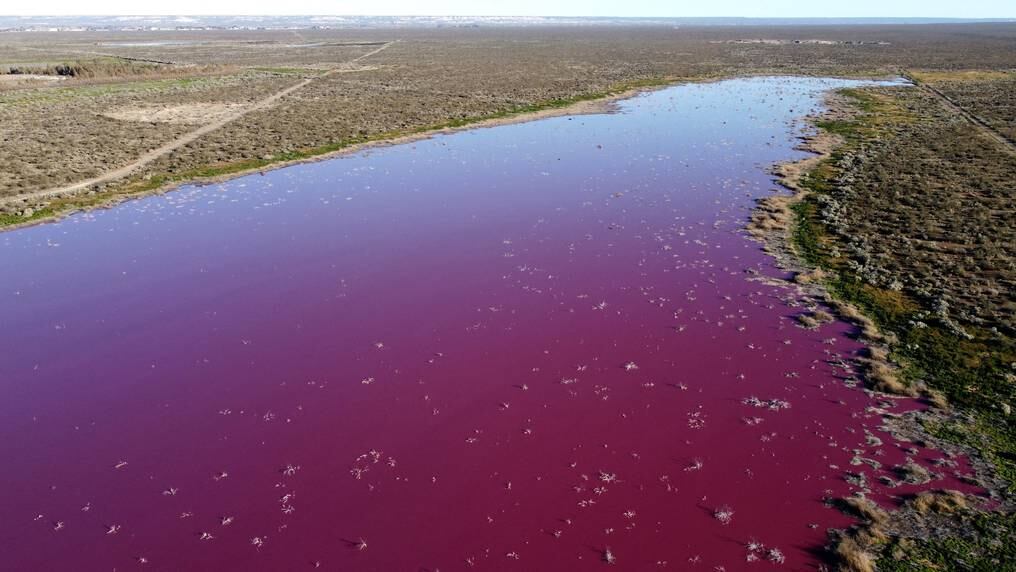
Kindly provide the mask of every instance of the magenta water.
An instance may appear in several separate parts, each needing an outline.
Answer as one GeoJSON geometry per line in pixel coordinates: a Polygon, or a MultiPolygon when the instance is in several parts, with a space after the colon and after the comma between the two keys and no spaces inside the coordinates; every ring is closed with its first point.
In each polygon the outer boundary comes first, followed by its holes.
{"type": "MultiPolygon", "coordinates": [[[[863,472],[886,503],[913,489],[883,487],[876,479],[909,457],[926,464],[942,454],[896,441],[878,430],[877,401],[852,386],[854,373],[842,365],[860,349],[842,322],[811,331],[795,326],[800,294],[756,279],[780,273],[742,230],[755,200],[775,190],[767,166],[804,155],[793,149],[801,117],[819,109],[822,94],[845,81],[761,78],[671,88],[624,101],[619,113],[563,118],[465,132],[179,191],[0,236],[0,348],[0,459],[0,559],[5,570],[585,570],[616,564],[622,570],[816,569],[827,528],[850,523],[823,500],[855,491],[844,475],[863,472]],[[884,465],[851,464],[863,457],[884,465]]],[[[954,484],[956,469],[945,468],[939,486],[954,484]]]]}

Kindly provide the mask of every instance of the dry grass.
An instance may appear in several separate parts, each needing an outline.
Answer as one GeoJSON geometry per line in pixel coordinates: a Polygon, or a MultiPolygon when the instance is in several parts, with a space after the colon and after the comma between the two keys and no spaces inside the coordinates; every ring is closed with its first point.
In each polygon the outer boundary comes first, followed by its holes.
{"type": "Polygon", "coordinates": [[[966,70],[947,70],[929,71],[921,70],[912,72],[913,76],[920,81],[932,83],[954,81],[986,81],[1006,79],[1010,78],[1012,72],[972,69],[966,70]]]}
{"type": "MultiPolygon", "coordinates": [[[[916,397],[918,393],[917,389],[900,380],[897,371],[885,358],[880,358],[874,356],[866,361],[866,377],[868,381],[869,387],[877,391],[890,394],[916,397]]],[[[876,348],[877,355],[881,353],[876,348]]]]}
{"type": "MultiPolygon", "coordinates": [[[[839,248],[839,255],[868,286],[863,294],[897,315],[912,311],[906,300],[914,300],[932,313],[928,319],[940,319],[955,323],[1012,332],[1016,300],[1006,294],[1016,289],[1012,243],[1016,240],[1016,209],[1012,200],[1016,157],[921,89],[880,88],[865,91],[891,98],[893,108],[904,109],[921,120],[892,120],[881,128],[883,134],[844,153],[837,163],[844,169],[827,193],[821,214],[839,248]]],[[[1002,93],[983,85],[977,92],[985,95],[1002,93]]]]}
{"type": "Polygon", "coordinates": [[[839,563],[838,569],[844,572],[874,572],[875,568],[872,556],[859,545],[857,541],[850,537],[844,537],[837,545],[835,549],[835,554],[838,559],[839,563]]]}
{"type": "Polygon", "coordinates": [[[1016,141],[1016,72],[1007,72],[968,71],[957,74],[923,74],[919,79],[938,90],[950,99],[978,117],[1001,133],[1011,141],[1016,141]]]}
{"type": "Polygon", "coordinates": [[[893,334],[880,331],[875,321],[863,313],[854,305],[838,299],[833,299],[828,302],[834,309],[839,316],[857,325],[860,330],[860,339],[866,343],[870,347],[881,347],[875,345],[893,341],[893,334]]]}
{"type": "Polygon", "coordinates": [[[919,485],[925,484],[938,477],[913,460],[908,458],[905,463],[894,467],[894,471],[900,476],[903,481],[910,484],[919,485]]]}
{"type": "Polygon", "coordinates": [[[168,66],[150,62],[140,62],[117,58],[94,58],[96,59],[77,60],[56,64],[40,64],[12,65],[0,71],[7,74],[14,75],[28,74],[33,75],[63,76],[73,78],[117,78],[158,75],[168,66]]]}
{"type": "Polygon", "coordinates": [[[835,321],[835,318],[829,313],[820,309],[804,314],[798,315],[797,318],[799,324],[808,329],[816,329],[825,324],[835,321]]]}
{"type": "Polygon", "coordinates": [[[884,529],[891,520],[891,515],[875,503],[859,494],[854,496],[837,500],[836,504],[844,512],[859,519],[862,524],[839,534],[834,543],[833,554],[836,558],[839,570],[846,572],[871,572],[875,569],[871,550],[885,541],[888,537],[884,529]]]}
{"type": "Polygon", "coordinates": [[[829,277],[829,273],[821,268],[816,268],[798,272],[794,277],[794,281],[799,284],[820,284],[829,277]]]}
{"type": "Polygon", "coordinates": [[[750,233],[759,238],[775,232],[784,233],[788,231],[793,220],[793,213],[790,206],[797,200],[794,196],[786,195],[773,195],[758,201],[758,207],[752,212],[752,217],[748,227],[750,233]]]}
{"type": "Polygon", "coordinates": [[[956,512],[965,510],[969,507],[966,497],[963,493],[953,490],[943,490],[939,491],[924,491],[919,493],[910,501],[910,505],[919,513],[923,515],[933,512],[943,514],[951,514],[956,512]]]}
{"type": "Polygon", "coordinates": [[[948,410],[950,407],[947,396],[941,391],[928,389],[924,391],[925,400],[934,407],[943,410],[948,410]]]}
{"type": "MultiPolygon", "coordinates": [[[[902,65],[937,70],[962,66],[996,69],[1012,64],[1003,54],[1016,45],[1016,26],[916,27],[856,26],[811,28],[777,27],[763,31],[775,42],[755,44],[730,43],[744,37],[744,28],[615,27],[355,30],[238,31],[7,33],[0,48],[0,68],[53,66],[68,62],[103,62],[106,69],[122,73],[135,69],[155,77],[73,78],[56,87],[21,87],[0,93],[0,119],[5,127],[0,153],[8,161],[0,178],[0,196],[11,196],[85,179],[122,164],[177,135],[172,124],[114,120],[102,115],[112,110],[215,104],[240,104],[326,69],[344,69],[281,100],[275,108],[251,114],[150,166],[144,175],[159,176],[290,154],[358,138],[373,138],[517,110],[551,101],[597,94],[620,85],[670,78],[711,78],[740,74],[795,73],[825,75],[892,73],[902,65]],[[350,61],[395,38],[400,43],[354,66],[350,61]],[[805,36],[829,43],[800,45],[791,41],[805,36]]],[[[788,214],[777,210],[759,224],[775,227],[787,223],[788,214]]]]}
{"type": "Polygon", "coordinates": [[[108,115],[131,109],[175,108],[180,106],[229,105],[245,105],[292,83],[293,79],[270,74],[246,73],[237,75],[165,79],[109,84],[97,84],[68,79],[55,87],[0,92],[0,122],[5,126],[0,138],[0,156],[4,156],[4,168],[0,170],[0,198],[83,180],[131,162],[136,157],[181,135],[191,129],[182,123],[154,121],[144,122],[125,117],[115,118],[108,115]]]}
{"type": "Polygon", "coordinates": [[[236,113],[244,108],[243,104],[233,103],[197,102],[175,105],[170,105],[135,107],[125,107],[113,109],[101,114],[107,117],[122,121],[132,121],[146,123],[163,123],[193,125],[202,125],[222,119],[236,113]]]}
{"type": "Polygon", "coordinates": [[[890,517],[888,513],[874,502],[862,496],[859,495],[841,499],[837,503],[840,509],[849,514],[858,518],[864,523],[879,526],[886,524],[890,517]]]}

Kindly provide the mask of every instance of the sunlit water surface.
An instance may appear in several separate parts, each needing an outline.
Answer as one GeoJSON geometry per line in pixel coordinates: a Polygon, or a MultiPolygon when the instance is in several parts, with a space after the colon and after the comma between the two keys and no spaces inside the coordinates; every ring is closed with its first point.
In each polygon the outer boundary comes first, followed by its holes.
{"type": "Polygon", "coordinates": [[[909,489],[881,490],[876,478],[909,455],[925,463],[941,454],[892,441],[865,409],[878,403],[851,386],[855,373],[843,364],[860,348],[843,322],[808,331],[796,326],[801,294],[757,279],[781,274],[742,230],[755,200],[775,191],[767,166],[805,155],[793,149],[802,117],[819,109],[823,93],[850,81],[761,78],[674,87],[624,101],[618,113],[560,118],[465,132],[179,191],[0,236],[0,348],[0,436],[0,558],[8,570],[468,570],[561,570],[598,568],[608,551],[623,570],[739,570],[749,566],[815,569],[828,528],[850,522],[822,500],[855,491],[843,474],[863,471],[884,499],[909,489]],[[855,455],[879,460],[886,469],[850,465],[855,455]]]}

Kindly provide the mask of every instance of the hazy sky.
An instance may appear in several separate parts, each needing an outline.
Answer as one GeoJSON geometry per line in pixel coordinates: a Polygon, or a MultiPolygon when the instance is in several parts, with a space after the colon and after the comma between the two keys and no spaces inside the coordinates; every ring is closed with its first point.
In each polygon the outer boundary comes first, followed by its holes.
{"type": "Polygon", "coordinates": [[[920,17],[1016,18],[1016,0],[852,0],[828,2],[809,0],[496,0],[167,0],[14,0],[0,8],[1,15],[107,15],[112,14],[161,15],[191,14],[212,15],[288,14],[299,15],[453,15],[572,16],[667,16],[680,17],[709,16],[782,17],[920,17]]]}

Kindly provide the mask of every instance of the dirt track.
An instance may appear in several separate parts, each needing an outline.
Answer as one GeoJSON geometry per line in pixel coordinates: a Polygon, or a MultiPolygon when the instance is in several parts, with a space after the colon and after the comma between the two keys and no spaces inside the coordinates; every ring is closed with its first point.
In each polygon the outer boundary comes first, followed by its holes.
{"type": "Polygon", "coordinates": [[[1016,155],[1016,143],[1001,133],[974,114],[968,111],[937,89],[926,83],[918,80],[904,71],[901,75],[923,90],[936,98],[952,111],[960,115],[977,127],[984,133],[999,143],[1011,153],[1016,155]]]}
{"type": "MultiPolygon", "coordinates": [[[[320,75],[303,80],[239,110],[223,118],[200,127],[141,156],[131,163],[93,178],[60,187],[38,191],[0,200],[0,204],[24,200],[31,201],[50,199],[86,190],[94,186],[108,183],[125,177],[153,161],[184,146],[217,129],[250,113],[270,106],[279,100],[303,88],[312,82],[343,71],[341,65],[335,67],[320,75]]],[[[388,42],[378,48],[344,63],[349,64],[359,62],[384,50],[395,42],[388,42]]]]}

